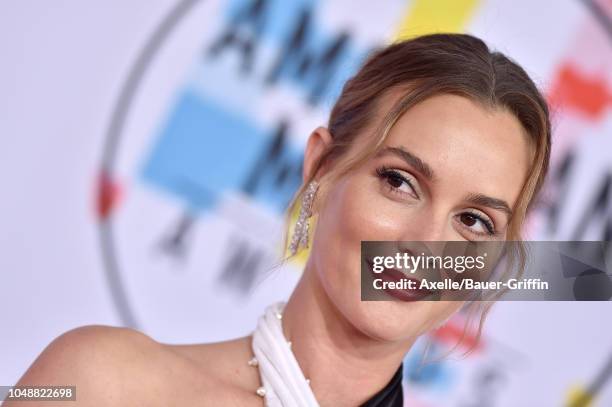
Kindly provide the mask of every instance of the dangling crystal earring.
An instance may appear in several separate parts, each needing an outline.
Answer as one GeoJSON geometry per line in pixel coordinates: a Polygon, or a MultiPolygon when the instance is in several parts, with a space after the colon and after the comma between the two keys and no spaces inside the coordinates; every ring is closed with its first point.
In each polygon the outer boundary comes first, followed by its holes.
{"type": "Polygon", "coordinates": [[[303,196],[300,212],[295,227],[291,242],[289,248],[291,255],[295,255],[300,248],[308,248],[309,232],[309,223],[308,219],[312,216],[311,210],[314,197],[319,185],[317,181],[313,180],[309,184],[303,196]]]}

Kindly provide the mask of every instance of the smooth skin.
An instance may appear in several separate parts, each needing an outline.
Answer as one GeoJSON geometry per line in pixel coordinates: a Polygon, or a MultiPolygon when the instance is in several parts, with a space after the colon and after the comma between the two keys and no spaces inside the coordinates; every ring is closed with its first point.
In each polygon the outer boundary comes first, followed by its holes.
{"type": "MultiPolygon", "coordinates": [[[[286,338],[292,341],[292,349],[321,406],[356,406],[364,402],[388,383],[408,350],[419,336],[439,326],[457,311],[463,303],[450,301],[430,302],[360,302],[360,241],[365,240],[416,241],[463,240],[504,240],[512,206],[516,201],[526,177],[531,157],[531,148],[524,130],[514,116],[506,110],[485,108],[469,99],[454,95],[438,95],[421,102],[404,113],[391,130],[379,154],[331,185],[322,183],[313,205],[317,221],[311,253],[301,279],[287,302],[282,322],[286,338]]],[[[250,336],[217,343],[185,345],[162,344],[135,330],[102,326],[85,326],[67,332],[54,340],[39,356],[19,381],[18,385],[77,385],[77,400],[72,406],[181,405],[206,406],[263,406],[263,400],[254,393],[260,383],[258,370],[246,364],[252,356],[250,336]]],[[[319,127],[309,136],[304,161],[304,181],[312,174],[314,164],[330,144],[332,138],[327,128],[319,127]]],[[[400,94],[393,90],[381,98],[377,114],[342,159],[353,157],[400,94]]],[[[333,162],[321,167],[315,176],[318,180],[333,169],[333,162]]],[[[50,405],[31,402],[7,403],[6,407],[50,405]]]]}

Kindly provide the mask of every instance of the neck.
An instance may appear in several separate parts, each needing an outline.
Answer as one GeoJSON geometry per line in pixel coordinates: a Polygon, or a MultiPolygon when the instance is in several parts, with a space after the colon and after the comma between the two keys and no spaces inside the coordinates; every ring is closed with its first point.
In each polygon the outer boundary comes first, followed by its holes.
{"type": "Polygon", "coordinates": [[[292,342],[292,350],[306,378],[310,379],[310,385],[320,405],[360,405],[366,401],[383,388],[391,380],[414,341],[389,342],[370,337],[356,329],[340,312],[330,299],[321,284],[316,272],[308,262],[306,269],[285,307],[282,321],[285,337],[292,342]]]}

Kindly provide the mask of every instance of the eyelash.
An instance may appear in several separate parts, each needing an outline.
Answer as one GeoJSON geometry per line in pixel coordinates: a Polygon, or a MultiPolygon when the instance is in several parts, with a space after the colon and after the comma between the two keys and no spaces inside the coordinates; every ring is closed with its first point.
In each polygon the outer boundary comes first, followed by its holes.
{"type": "MultiPolygon", "coordinates": [[[[389,179],[394,179],[403,181],[410,187],[417,199],[419,198],[412,183],[398,171],[385,166],[381,166],[375,170],[379,178],[387,180],[386,185],[393,193],[406,194],[405,192],[399,190],[399,188],[395,187],[388,182],[389,179]]],[[[481,216],[477,213],[472,211],[467,211],[460,214],[458,216],[468,215],[481,222],[485,227],[487,231],[486,233],[481,233],[473,231],[466,225],[462,224],[462,226],[466,228],[476,235],[486,235],[493,236],[497,234],[493,222],[481,216]]]]}
{"type": "MultiPolygon", "coordinates": [[[[383,166],[376,169],[376,172],[379,178],[388,180],[391,179],[396,179],[406,183],[410,188],[418,200],[419,196],[410,180],[408,179],[396,170],[383,166]]],[[[401,194],[407,194],[404,192],[399,190],[399,188],[395,187],[388,182],[387,181],[387,185],[393,192],[401,194]]]]}
{"type": "MultiPolygon", "coordinates": [[[[481,233],[472,231],[472,233],[474,233],[480,235],[486,235],[493,236],[497,234],[495,227],[492,221],[481,216],[478,213],[474,212],[468,210],[468,211],[462,213],[458,216],[467,215],[471,216],[483,223],[487,231],[486,233],[481,233]]],[[[462,225],[468,228],[470,228],[468,226],[464,225],[462,225]]]]}

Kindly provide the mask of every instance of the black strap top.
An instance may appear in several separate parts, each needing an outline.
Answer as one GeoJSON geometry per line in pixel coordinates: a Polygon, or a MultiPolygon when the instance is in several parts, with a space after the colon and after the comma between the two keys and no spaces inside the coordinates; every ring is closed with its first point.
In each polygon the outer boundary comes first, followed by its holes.
{"type": "Polygon", "coordinates": [[[400,364],[398,369],[388,384],[371,398],[360,406],[363,407],[403,407],[403,389],[402,385],[403,371],[403,364],[400,364]]]}

